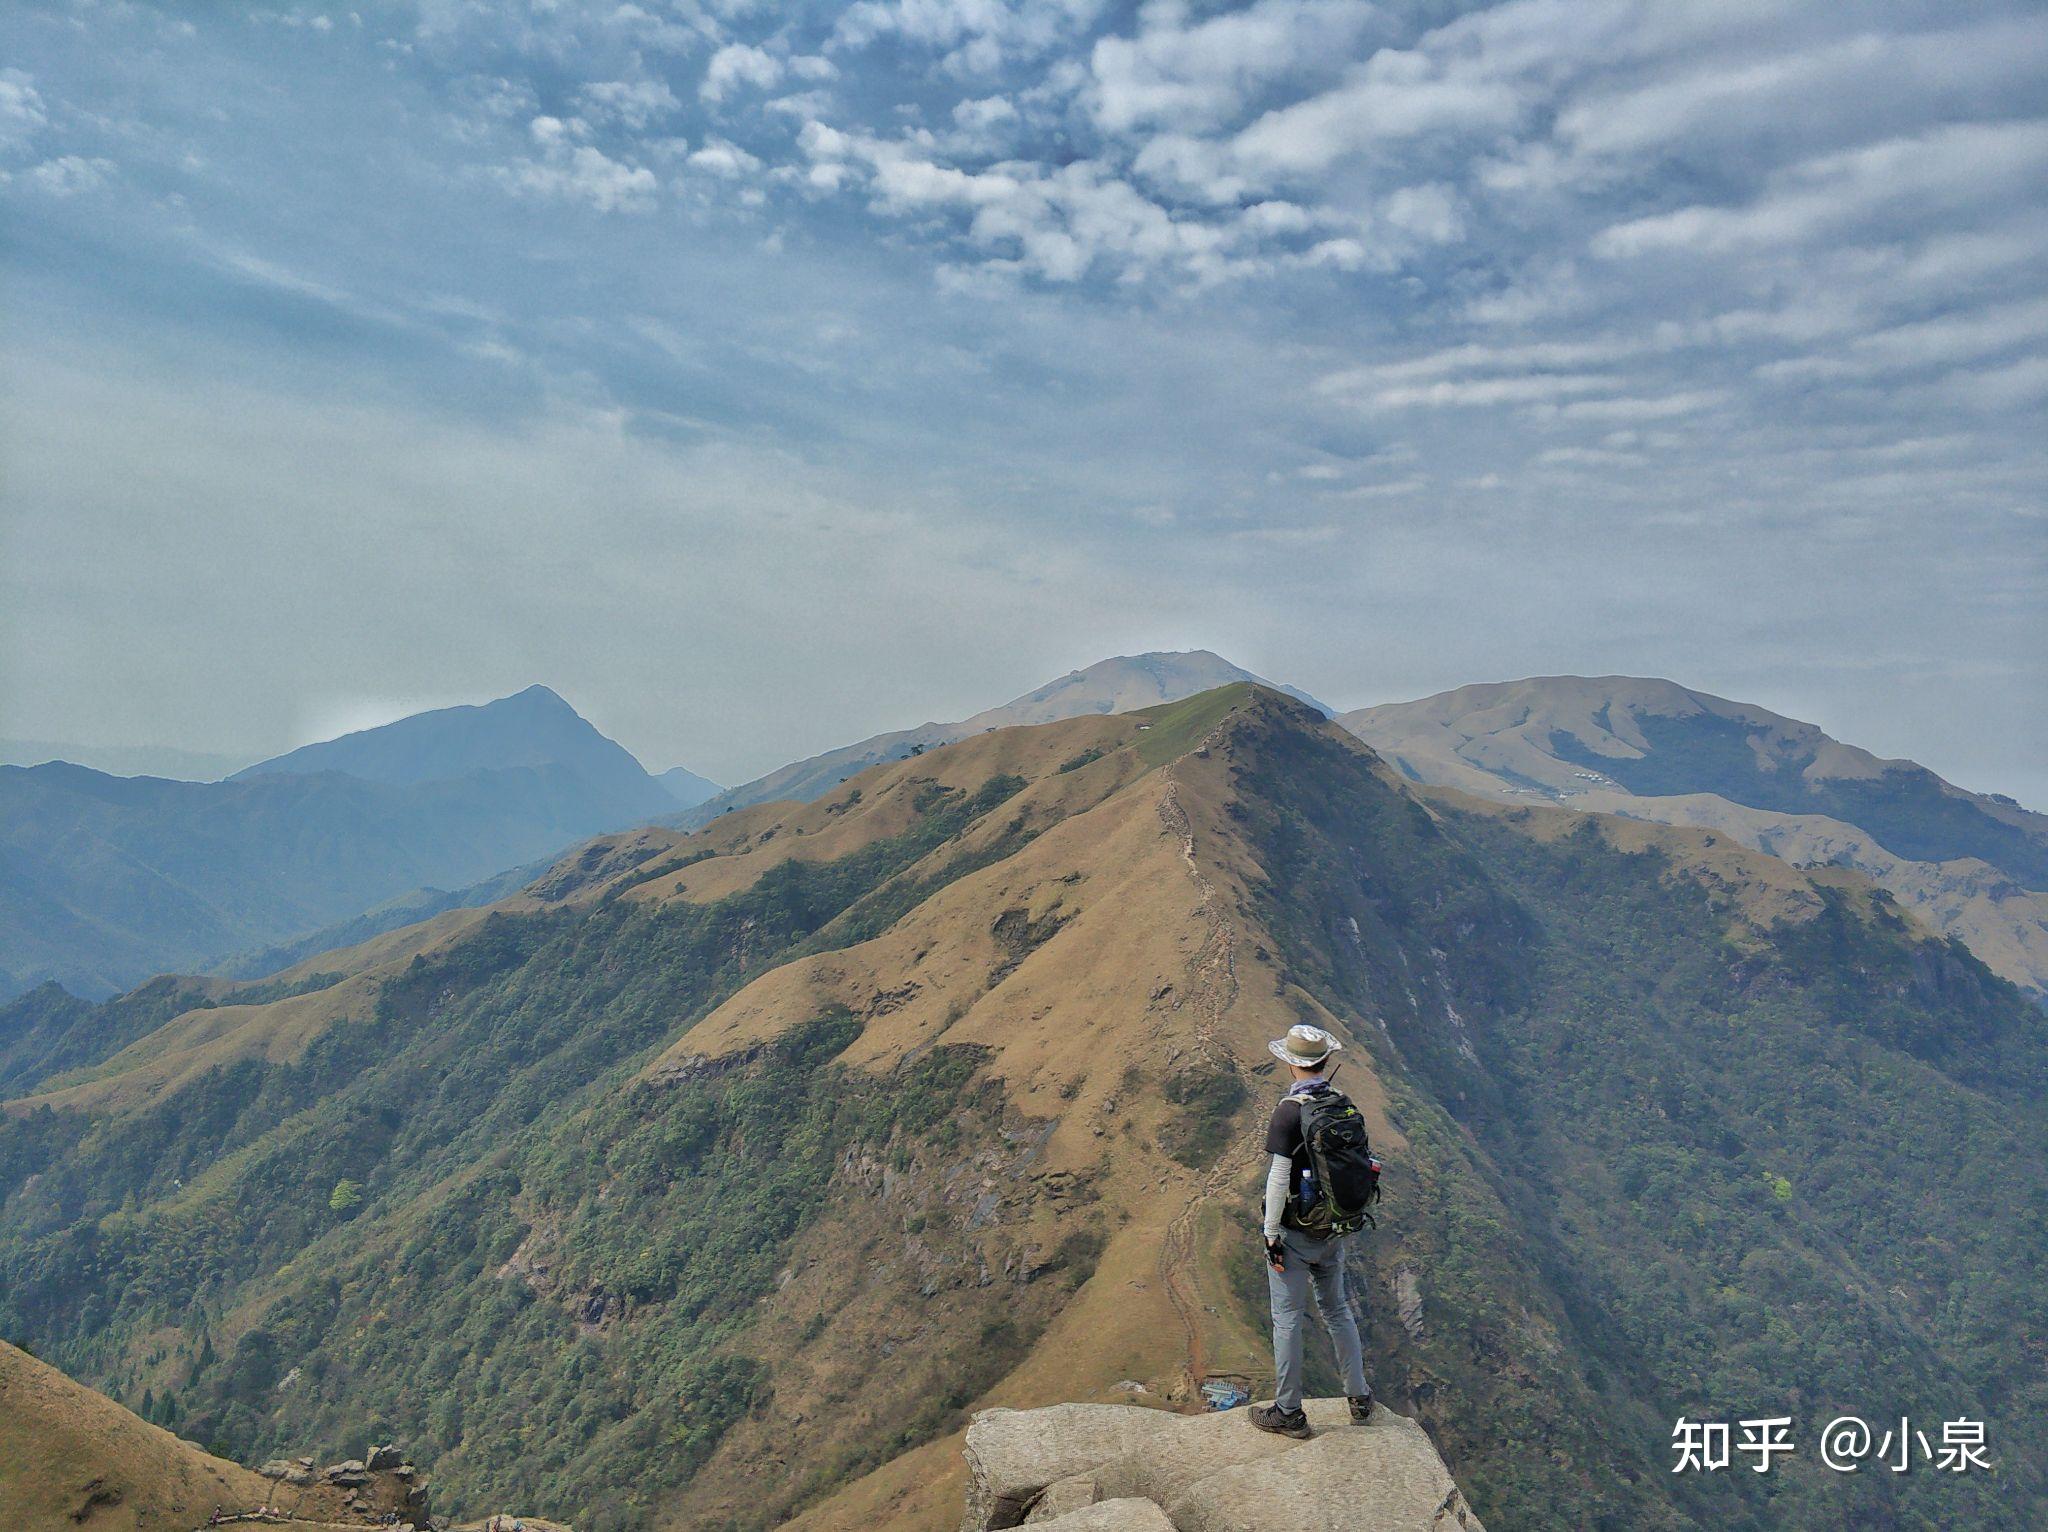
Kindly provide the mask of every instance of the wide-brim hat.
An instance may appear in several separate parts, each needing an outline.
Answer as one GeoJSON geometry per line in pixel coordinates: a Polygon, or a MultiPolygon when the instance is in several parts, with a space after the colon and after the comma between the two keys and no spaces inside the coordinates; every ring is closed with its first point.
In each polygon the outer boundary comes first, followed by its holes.
{"type": "Polygon", "coordinates": [[[1268,1042],[1268,1051],[1282,1062],[1305,1068],[1313,1067],[1344,1046],[1339,1040],[1321,1028],[1305,1024],[1292,1027],[1284,1037],[1268,1042]]]}

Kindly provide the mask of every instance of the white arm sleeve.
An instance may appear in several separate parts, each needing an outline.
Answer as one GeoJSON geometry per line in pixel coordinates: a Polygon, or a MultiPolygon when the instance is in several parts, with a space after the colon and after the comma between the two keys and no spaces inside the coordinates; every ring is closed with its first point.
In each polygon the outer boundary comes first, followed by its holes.
{"type": "Polygon", "coordinates": [[[1289,1155],[1271,1155],[1264,1195],[1263,1233],[1268,1242],[1280,1236],[1283,1212],[1288,1197],[1292,1163],[1289,1155]]]}

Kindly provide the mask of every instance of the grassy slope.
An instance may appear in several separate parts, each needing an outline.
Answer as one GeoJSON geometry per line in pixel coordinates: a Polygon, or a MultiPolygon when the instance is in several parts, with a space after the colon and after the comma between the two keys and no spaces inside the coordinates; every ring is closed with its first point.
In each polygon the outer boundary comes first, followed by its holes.
{"type": "MultiPolygon", "coordinates": [[[[919,1113],[949,1097],[930,1072],[973,1049],[928,1049],[885,1078],[844,1079],[823,1054],[768,1058],[706,1085],[620,1087],[621,1071],[731,989],[807,947],[828,955],[987,866],[1143,771],[1128,751],[1083,773],[1057,767],[1133,728],[1091,719],[1022,751],[1013,740],[969,741],[942,764],[907,763],[851,805],[816,807],[815,822],[723,826],[724,890],[696,900],[631,866],[492,919],[410,963],[371,972],[373,1004],[305,1019],[288,1001],[231,1018],[195,1012],[79,1087],[13,1112],[4,1172],[17,1236],[5,1249],[8,1326],[53,1343],[69,1364],[125,1393],[169,1392],[186,1428],[247,1453],[378,1422],[420,1444],[444,1492],[558,1490],[593,1525],[645,1513],[757,1398],[755,1365],[722,1345],[748,1326],[750,1301],[809,1290],[773,1280],[791,1238],[811,1226],[873,1240],[861,1173],[837,1174],[841,1155],[857,1150],[917,1189],[924,1231],[896,1285],[975,1355],[890,1371],[873,1408],[898,1423],[877,1436],[871,1415],[809,1466],[828,1474],[876,1460],[911,1434],[938,1431],[1003,1368],[1094,1258],[1090,1241],[968,1245],[956,1225],[976,1218],[986,1182],[1014,1180],[1032,1144],[1007,1136],[1000,1090],[942,1121],[919,1113]],[[796,1082],[819,1091],[787,1102],[815,1168],[747,1127],[796,1082]],[[343,1177],[363,1187],[358,1208],[329,1209],[326,1194],[343,1177]],[[754,855],[772,839],[837,856],[754,855]],[[978,1282],[987,1252],[1006,1270],[1000,1287],[978,1282]],[[281,1397],[274,1384],[289,1364],[303,1376],[281,1397]]],[[[783,1023],[816,1018],[841,1047],[861,1028],[816,1007],[783,1023]]],[[[1028,952],[1031,935],[1005,929],[990,972],[1028,952]]],[[[860,1306],[850,1293],[829,1305],[833,1320],[860,1306]]]]}
{"type": "Polygon", "coordinates": [[[216,1507],[242,1511],[273,1501],[316,1522],[345,1516],[341,1496],[329,1489],[280,1487],[148,1423],[13,1346],[0,1341],[0,1526],[31,1532],[35,1529],[81,1526],[92,1532],[175,1532],[202,1525],[216,1507]]]}
{"type": "Polygon", "coordinates": [[[1897,1372],[1946,1409],[2030,1407],[2025,1365],[2041,1292],[2014,1252],[2039,1239],[2040,1167],[2015,1138],[2043,1050],[2008,989],[1901,925],[1845,874],[1808,875],[1691,833],[1616,824],[1588,842],[1568,815],[1493,816],[1422,807],[1360,747],[1273,695],[1235,687],[1150,713],[993,734],[867,774],[822,802],[735,812],[695,838],[649,831],[596,843],[530,896],[409,953],[398,935],[357,959],[372,1001],[321,1020],[269,1006],[223,1034],[150,1045],[0,1132],[0,1305],[6,1324],[127,1398],[149,1384],[239,1451],[374,1423],[418,1445],[447,1493],[491,1483],[594,1525],[759,1526],[808,1504],[807,1526],[942,1526],[958,1514],[942,1440],[972,1403],[1103,1397],[1124,1377],[1184,1400],[1198,1372],[1264,1370],[1248,1207],[1269,1080],[1262,1041],[1307,1016],[1352,1039],[1346,1078],[1393,1165],[1387,1228],[1366,1243],[1376,1376],[1429,1424],[1483,1512],[1516,1527],[1742,1525],[1779,1486],[1817,1527],[1851,1509],[1919,1526],[1954,1508],[2024,1518],[2041,1504],[2036,1482],[1910,1486],[1896,1505],[1824,1496],[1796,1475],[1711,1485],[1712,1501],[1667,1474],[1669,1415],[1723,1400],[1734,1357],[1766,1405],[1815,1380],[1897,1372]],[[1893,1228],[1857,1222],[1895,1183],[1827,1149],[1877,1125],[1969,1145],[1893,1228]],[[2004,1233],[1967,1176],[2001,1155],[2006,1199],[2032,1219],[2004,1233]],[[1955,1200],[1940,1233],[1897,1258],[1871,1247],[1935,1223],[1934,1198],[1955,1200]],[[1889,975],[1876,1021],[1849,1003],[1868,974],[1889,975]],[[1764,1168],[1792,1179],[1793,1202],[1760,1196],[1764,1168]],[[325,1206],[340,1177],[363,1184],[358,1208],[325,1206]],[[1907,1292],[1911,1324],[1881,1313],[1885,1288],[1907,1292]],[[2022,1316],[2016,1333],[1986,1320],[1993,1303],[2022,1316]],[[1736,1142],[1732,1171],[1700,1154],[1736,1142]]]}
{"type": "Polygon", "coordinates": [[[1806,876],[1703,835],[1539,813],[1453,812],[1426,829],[1420,809],[1365,790],[1331,740],[1281,737],[1247,776],[1248,800],[1275,808],[1251,827],[1272,878],[1259,903],[1303,983],[1335,1008],[1385,1022],[1368,1040],[1413,1144],[1418,1201],[1397,1195],[1391,1237],[1369,1242],[1377,1290],[1391,1295],[1407,1272],[1419,1301],[1415,1332],[1379,1326],[1375,1342],[1433,1426],[1483,1514],[1512,1504],[1514,1525],[1937,1526],[1975,1513],[2025,1521],[2042,1514],[2036,1355],[2048,1292],[2034,1266],[2048,1184],[2038,1137],[2047,1053],[2039,1013],[1956,946],[1926,938],[1851,875],[1806,876]],[[1829,1475],[1812,1463],[1812,1432],[1836,1411],[1989,1416],[2012,1446],[2002,1479],[1829,1475]],[[1669,1475],[1669,1424],[1682,1409],[1695,1417],[1794,1412],[1809,1456],[1787,1472],[1696,1481],[1669,1475]],[[1532,1269],[1510,1305],[1482,1279],[1506,1260],[1532,1269]],[[1418,971],[1415,935],[1436,961],[1418,971]]]}
{"type": "Polygon", "coordinates": [[[2048,865],[2048,819],[1999,798],[1963,792],[1911,762],[1886,762],[1830,740],[1815,727],[1660,682],[1612,678],[1549,678],[1468,688],[1418,702],[1358,710],[1341,720],[1413,779],[1514,803],[1567,795],[1576,809],[1716,830],[1792,862],[1851,865],[1887,888],[1934,928],[1962,938],[1993,970],[2041,998],[2048,993],[2048,865]]]}
{"type": "MultiPolygon", "coordinates": [[[[1212,1034],[1262,1100],[1260,1041],[1296,1016],[1334,1024],[1355,1045],[1345,1073],[1392,1165],[1385,1227],[1362,1244],[1375,1375],[1387,1395],[1425,1420],[1484,1515],[1513,1527],[1944,1526],[1959,1516],[2028,1522],[2043,1505],[2032,1440],[2043,1287],[2025,1251],[2040,1246],[2041,1165],[2020,1113],[2038,1112],[2043,1045],[2034,1012],[1966,955],[1905,923],[1853,873],[1798,870],[1704,834],[1572,815],[1420,808],[1354,745],[1266,707],[1170,767],[1200,863],[1235,929],[1231,993],[1212,1034]],[[1812,1468],[1813,1432],[1835,1406],[1876,1416],[1894,1403],[1924,1419],[1978,1412],[2013,1449],[2003,1478],[1836,1476],[1812,1468]],[[1674,1480],[1667,1443],[1679,1410],[1716,1417],[1792,1411],[1809,1461],[1773,1475],[1674,1480]],[[1944,1159],[1904,1200],[1884,1147],[1898,1135],[1944,1144],[1944,1159]],[[1724,1041],[1702,1060],[1703,1015],[1724,1041]],[[1789,1203],[1763,1172],[1792,1178],[1789,1203]],[[1874,1398],[1850,1384],[1894,1379],[1874,1398]]],[[[1181,1258],[1193,1267],[1209,1365],[1261,1375],[1262,1281],[1244,1246],[1253,1186],[1245,1175],[1208,1201],[1191,1251],[1154,1236],[1150,1259],[1118,1268],[1123,1303],[1181,1258]]],[[[1092,1358],[1157,1315],[1087,1311],[1091,1288],[998,1400],[1089,1397],[1092,1358]]],[[[952,1503],[919,1487],[933,1460],[923,1452],[886,1466],[805,1517],[804,1527],[944,1526],[952,1503]]],[[[1312,1347],[1312,1378],[1336,1386],[1312,1347]]]]}

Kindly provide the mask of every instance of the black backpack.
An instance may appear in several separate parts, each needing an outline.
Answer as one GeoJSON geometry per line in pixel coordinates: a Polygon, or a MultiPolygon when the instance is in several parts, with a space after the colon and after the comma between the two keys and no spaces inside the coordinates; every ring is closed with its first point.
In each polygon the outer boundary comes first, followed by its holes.
{"type": "Polygon", "coordinates": [[[1308,1162],[1303,1198],[1296,1199],[1295,1222],[1302,1231],[1323,1238],[1340,1238],[1367,1224],[1377,1225],[1370,1208],[1379,1199],[1381,1164],[1371,1152],[1362,1114],[1344,1094],[1330,1088],[1301,1097],[1301,1129],[1308,1162]]]}

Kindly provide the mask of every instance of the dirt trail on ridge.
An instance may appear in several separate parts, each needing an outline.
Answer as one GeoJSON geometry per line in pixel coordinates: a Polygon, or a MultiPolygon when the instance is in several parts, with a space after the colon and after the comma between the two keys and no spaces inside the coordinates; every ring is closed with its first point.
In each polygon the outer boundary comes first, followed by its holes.
{"type": "MultiPolygon", "coordinates": [[[[1170,765],[1157,811],[1167,831],[1178,839],[1183,860],[1199,895],[1199,909],[1206,927],[1203,940],[1187,965],[1188,982],[1183,1003],[1193,1008],[1196,1050],[1215,1068],[1237,1074],[1239,1062],[1217,1036],[1218,1023],[1237,998],[1236,933],[1225,898],[1201,869],[1196,855],[1192,821],[1180,799],[1178,781],[1170,765]]],[[[1232,1142],[1167,1228],[1161,1247],[1158,1275],[1184,1330],[1184,1373],[1168,1396],[1182,1403],[1194,1400],[1206,1375],[1200,1295],[1194,1274],[1195,1238],[1202,1211],[1213,1198],[1225,1193],[1248,1172],[1262,1141],[1253,1129],[1232,1142]]]]}

